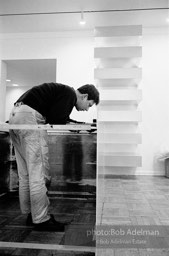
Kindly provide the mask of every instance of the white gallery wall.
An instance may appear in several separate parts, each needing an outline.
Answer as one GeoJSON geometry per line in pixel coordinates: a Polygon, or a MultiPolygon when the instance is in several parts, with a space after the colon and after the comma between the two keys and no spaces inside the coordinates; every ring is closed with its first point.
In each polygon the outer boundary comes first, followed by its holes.
{"type": "MultiPolygon", "coordinates": [[[[168,27],[163,28],[149,28],[143,29],[142,44],[142,60],[141,64],[142,70],[142,80],[139,86],[142,91],[143,96],[139,109],[142,113],[142,122],[138,125],[138,130],[142,135],[142,144],[138,146],[138,152],[142,157],[142,166],[133,171],[133,173],[125,173],[121,169],[118,174],[143,174],[164,175],[164,162],[158,162],[157,157],[161,144],[168,140],[169,134],[169,76],[168,72],[169,62],[169,36],[168,27]]],[[[75,31],[52,33],[13,34],[6,34],[0,35],[0,53],[1,65],[3,60],[32,59],[57,59],[57,82],[64,83],[74,87],[75,89],[86,83],[94,83],[94,38],[93,31],[75,31]]],[[[7,88],[6,93],[5,118],[7,121],[12,104],[23,90],[22,88],[17,88],[17,90],[7,88]]],[[[88,122],[97,117],[96,107],[87,113],[79,113],[75,110],[71,116],[74,119],[88,122]]],[[[0,89],[0,93],[4,93],[4,89],[0,89]]],[[[1,121],[4,121],[1,116],[1,121]]]]}
{"type": "Polygon", "coordinates": [[[143,30],[142,47],[142,80],[140,84],[140,88],[142,89],[142,101],[139,106],[139,107],[142,112],[142,121],[140,124],[140,131],[142,135],[142,143],[140,146],[140,151],[142,155],[142,168],[138,168],[137,172],[159,174],[164,174],[164,162],[158,160],[158,156],[162,151],[163,145],[168,143],[168,151],[169,149],[169,103],[168,99],[169,95],[169,33],[169,26],[164,28],[149,28],[143,30]]]}
{"type": "MultiPolygon", "coordinates": [[[[3,35],[3,39],[0,40],[1,44],[2,54],[1,59],[4,60],[36,59],[57,59],[57,82],[69,85],[76,89],[82,85],[88,83],[94,83],[94,78],[93,71],[94,67],[93,48],[93,38],[92,31],[83,32],[79,31],[75,32],[46,33],[20,34],[11,34],[3,35]]],[[[5,120],[7,120],[12,106],[11,101],[15,102],[16,98],[16,92],[18,93],[25,90],[22,88],[10,89],[8,88],[7,92],[6,105],[6,110],[5,120]]],[[[81,121],[90,122],[96,117],[96,108],[92,108],[87,114],[86,112],[80,113],[74,110],[71,116],[71,118],[81,121]]]]}

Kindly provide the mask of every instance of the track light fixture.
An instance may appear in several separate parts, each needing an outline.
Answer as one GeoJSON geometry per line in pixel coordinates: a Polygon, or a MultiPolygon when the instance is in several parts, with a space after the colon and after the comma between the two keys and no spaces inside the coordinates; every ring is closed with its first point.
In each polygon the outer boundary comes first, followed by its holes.
{"type": "Polygon", "coordinates": [[[80,25],[85,25],[86,23],[85,19],[84,18],[84,14],[85,13],[81,12],[81,16],[80,25]]]}

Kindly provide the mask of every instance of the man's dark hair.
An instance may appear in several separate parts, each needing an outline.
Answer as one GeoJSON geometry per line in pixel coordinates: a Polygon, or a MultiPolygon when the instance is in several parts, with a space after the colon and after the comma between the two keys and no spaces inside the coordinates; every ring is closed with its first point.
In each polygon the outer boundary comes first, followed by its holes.
{"type": "Polygon", "coordinates": [[[88,100],[94,100],[94,101],[96,105],[98,104],[100,100],[99,99],[99,92],[93,84],[86,84],[82,86],[77,89],[80,93],[84,94],[88,94],[88,100]]]}

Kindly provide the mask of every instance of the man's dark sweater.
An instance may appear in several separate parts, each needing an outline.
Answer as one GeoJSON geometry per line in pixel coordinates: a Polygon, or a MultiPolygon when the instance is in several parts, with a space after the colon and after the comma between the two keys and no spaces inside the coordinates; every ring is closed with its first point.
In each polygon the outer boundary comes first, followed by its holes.
{"type": "Polygon", "coordinates": [[[44,116],[46,119],[46,123],[55,124],[66,124],[69,119],[69,116],[72,110],[76,103],[77,99],[75,91],[73,88],[66,85],[61,84],[57,83],[44,83],[44,84],[37,86],[34,87],[29,90],[22,95],[17,101],[18,102],[22,102],[27,105],[34,109],[44,116]]]}

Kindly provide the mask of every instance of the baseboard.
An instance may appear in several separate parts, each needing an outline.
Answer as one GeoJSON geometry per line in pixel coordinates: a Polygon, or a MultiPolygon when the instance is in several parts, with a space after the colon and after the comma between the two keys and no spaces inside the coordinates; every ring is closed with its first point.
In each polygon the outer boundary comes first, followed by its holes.
{"type": "Polygon", "coordinates": [[[137,172],[133,174],[127,173],[104,173],[98,174],[98,178],[104,178],[109,179],[113,178],[111,179],[118,178],[123,178],[121,177],[128,179],[126,178],[134,179],[138,176],[155,176],[153,177],[158,176],[165,177],[165,173],[161,172],[154,172],[154,173],[151,171],[139,171],[141,172],[137,172]]]}

